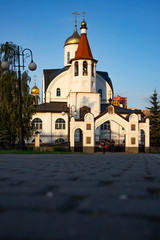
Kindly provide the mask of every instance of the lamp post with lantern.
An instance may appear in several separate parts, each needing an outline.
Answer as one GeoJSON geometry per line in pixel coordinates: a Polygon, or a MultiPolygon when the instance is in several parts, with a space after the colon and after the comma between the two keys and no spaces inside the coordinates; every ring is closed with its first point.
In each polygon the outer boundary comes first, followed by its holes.
{"type": "MultiPolygon", "coordinates": [[[[73,117],[77,116],[76,106],[75,105],[71,105],[71,107],[69,104],[69,111],[67,112],[68,116],[68,150],[70,153],[70,121],[71,117],[73,117]],[[74,106],[74,111],[72,110],[73,108],[74,106]]],[[[65,114],[64,110],[62,113],[63,117],[65,114]]]]}
{"type": "MultiPolygon", "coordinates": [[[[19,134],[18,148],[23,149],[24,149],[25,145],[23,134],[23,129],[22,112],[22,100],[21,83],[21,70],[19,69],[23,68],[23,71],[25,67],[24,63],[26,58],[31,57],[31,61],[28,66],[29,70],[31,71],[35,71],[37,67],[35,63],[33,61],[33,56],[32,52],[29,48],[25,48],[25,49],[21,51],[19,45],[17,51],[14,51],[14,68],[18,68],[18,94],[19,112],[19,131],[18,136],[19,134]],[[21,57],[22,59],[22,66],[21,63],[21,57]],[[17,59],[17,63],[16,65],[16,61],[17,59]]],[[[1,64],[1,69],[4,70],[9,70],[9,64],[5,57],[5,62],[4,60],[1,64]]],[[[6,55],[5,56],[6,58],[6,55]]]]}

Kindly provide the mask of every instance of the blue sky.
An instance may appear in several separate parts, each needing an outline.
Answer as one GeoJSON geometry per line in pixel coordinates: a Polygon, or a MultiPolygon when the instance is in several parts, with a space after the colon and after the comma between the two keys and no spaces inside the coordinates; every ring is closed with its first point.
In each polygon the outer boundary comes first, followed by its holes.
{"type": "MultiPolygon", "coordinates": [[[[88,28],[87,35],[94,58],[98,60],[97,70],[108,72],[113,84],[115,95],[120,95],[128,98],[128,107],[144,109],[149,105],[149,98],[153,93],[155,88],[160,96],[160,0],[115,0],[75,1],[31,0],[24,1],[20,0],[11,1],[1,0],[0,29],[1,36],[0,43],[4,43],[9,40],[25,48],[30,48],[33,52],[34,60],[37,64],[37,69],[34,73],[28,72],[32,79],[30,87],[32,88],[34,84],[34,75],[38,75],[37,82],[37,86],[42,90],[42,79],[43,69],[63,68],[63,48],[65,40],[73,33],[74,27],[74,17],[73,12],[77,11],[81,14],[78,17],[78,33],[83,17],[82,11],[86,11],[86,20],[88,28]]],[[[26,65],[30,64],[28,59],[26,65]]]]}

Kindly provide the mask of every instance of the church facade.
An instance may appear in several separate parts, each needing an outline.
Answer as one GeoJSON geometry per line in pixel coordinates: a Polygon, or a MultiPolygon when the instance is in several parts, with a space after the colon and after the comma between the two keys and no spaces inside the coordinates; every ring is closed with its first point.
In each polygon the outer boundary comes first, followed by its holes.
{"type": "MultiPolygon", "coordinates": [[[[75,21],[75,28],[73,34],[65,41],[64,48],[64,67],[60,69],[49,69],[43,70],[42,104],[36,105],[36,113],[32,119],[32,124],[35,128],[34,134],[29,141],[33,142],[35,138],[35,132],[39,130],[40,136],[40,141],[43,143],[47,143],[68,142],[70,151],[75,151],[76,147],[80,146],[83,152],[94,152],[95,147],[103,138],[109,144],[120,145],[124,145],[126,152],[139,152],[139,144],[143,144],[146,150],[149,148],[149,119],[144,119],[143,113],[139,110],[130,110],[122,107],[114,106],[112,103],[114,92],[112,82],[107,72],[96,70],[97,61],[93,56],[87,37],[87,25],[84,19],[81,25],[81,37],[77,31],[77,21],[75,21]]],[[[34,92],[34,87],[31,91],[34,92]]]]}

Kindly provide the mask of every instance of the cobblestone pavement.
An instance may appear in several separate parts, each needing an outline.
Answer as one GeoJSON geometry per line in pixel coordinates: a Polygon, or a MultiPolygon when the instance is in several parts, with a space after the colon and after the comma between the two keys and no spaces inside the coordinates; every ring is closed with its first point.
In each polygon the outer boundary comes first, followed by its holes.
{"type": "Polygon", "coordinates": [[[0,155],[0,239],[7,240],[32,240],[60,240],[64,239],[89,240],[150,240],[160,240],[160,154],[126,154],[120,153],[114,154],[108,154],[102,155],[99,154],[91,155],[0,155]]]}

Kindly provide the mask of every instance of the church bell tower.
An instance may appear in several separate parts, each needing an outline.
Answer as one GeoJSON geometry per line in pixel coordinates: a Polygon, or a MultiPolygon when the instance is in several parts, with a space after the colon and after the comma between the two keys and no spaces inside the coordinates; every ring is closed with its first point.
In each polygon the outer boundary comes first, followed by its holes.
{"type": "Polygon", "coordinates": [[[72,91],[75,92],[96,92],[96,64],[98,61],[94,59],[91,51],[89,43],[87,37],[87,25],[85,21],[85,17],[83,15],[83,21],[81,24],[81,35],[77,51],[75,57],[71,59],[72,69],[72,80],[73,78],[72,85],[72,91]]]}

